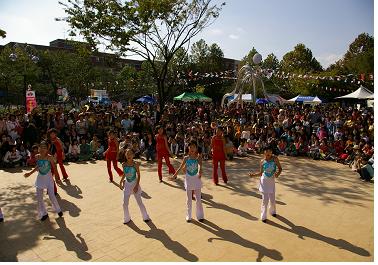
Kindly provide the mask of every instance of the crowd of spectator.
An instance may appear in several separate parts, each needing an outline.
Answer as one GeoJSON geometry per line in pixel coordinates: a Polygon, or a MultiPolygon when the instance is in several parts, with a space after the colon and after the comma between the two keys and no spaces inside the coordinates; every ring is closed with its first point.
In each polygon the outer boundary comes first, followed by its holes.
{"type": "Polygon", "coordinates": [[[314,106],[304,105],[244,105],[243,109],[232,106],[224,108],[212,103],[179,103],[168,104],[160,111],[158,106],[138,103],[123,107],[119,106],[85,106],[80,109],[65,109],[57,106],[44,109],[37,109],[26,115],[17,111],[0,116],[0,132],[1,138],[0,149],[1,167],[30,166],[35,164],[36,145],[42,139],[47,139],[47,129],[55,128],[64,146],[65,160],[70,162],[103,159],[103,154],[107,147],[107,131],[111,129],[116,132],[120,145],[120,161],[123,157],[122,152],[128,147],[132,148],[136,157],[151,161],[155,161],[155,126],[159,124],[164,126],[172,154],[179,157],[184,154],[187,146],[192,140],[197,141],[204,159],[211,159],[211,139],[217,127],[223,127],[226,144],[227,158],[232,159],[236,156],[242,157],[251,154],[258,154],[268,145],[273,146],[276,155],[295,156],[307,156],[313,159],[329,160],[347,164],[354,170],[360,173],[362,179],[369,180],[373,177],[374,131],[374,114],[372,108],[341,107],[335,104],[326,104],[314,106]]]}

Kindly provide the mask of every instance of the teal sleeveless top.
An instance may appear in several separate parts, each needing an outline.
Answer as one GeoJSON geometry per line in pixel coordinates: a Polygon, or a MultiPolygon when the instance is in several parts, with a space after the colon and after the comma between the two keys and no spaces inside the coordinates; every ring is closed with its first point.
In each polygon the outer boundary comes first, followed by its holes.
{"type": "Polygon", "coordinates": [[[136,178],[136,170],[135,166],[125,166],[123,167],[124,171],[124,172],[127,182],[133,182],[136,178]]]}
{"type": "Polygon", "coordinates": [[[263,166],[263,176],[269,178],[273,177],[274,173],[275,174],[277,167],[275,161],[272,159],[273,160],[269,161],[264,160],[263,163],[262,168],[263,166]]]}
{"type": "Polygon", "coordinates": [[[42,175],[46,175],[50,172],[51,168],[51,164],[49,160],[45,160],[41,159],[37,161],[38,169],[40,174],[42,175]]]}
{"type": "Polygon", "coordinates": [[[192,176],[194,176],[198,174],[198,160],[196,159],[192,159],[188,158],[186,161],[186,171],[187,175],[192,176]]]}

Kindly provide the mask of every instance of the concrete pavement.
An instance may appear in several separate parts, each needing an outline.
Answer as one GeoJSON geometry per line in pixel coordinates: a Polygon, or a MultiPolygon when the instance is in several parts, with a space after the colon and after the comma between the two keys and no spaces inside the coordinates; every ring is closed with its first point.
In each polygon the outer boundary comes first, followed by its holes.
{"type": "MultiPolygon", "coordinates": [[[[360,181],[356,173],[352,172],[349,167],[332,162],[316,161],[300,158],[280,157],[283,173],[277,181],[276,194],[278,218],[269,217],[266,225],[259,220],[261,197],[257,189],[258,180],[247,177],[248,170],[257,170],[259,156],[237,159],[226,164],[230,184],[215,186],[211,180],[211,161],[204,162],[203,200],[206,222],[185,223],[186,196],[183,185],[183,175],[176,181],[159,183],[156,171],[157,165],[141,162],[143,199],[152,222],[144,223],[134,198],[130,197],[130,211],[133,222],[123,226],[122,191],[114,184],[108,183],[105,161],[70,164],[66,167],[71,181],[60,186],[58,200],[64,212],[64,217],[60,218],[53,212],[47,196],[49,219],[43,223],[37,220],[34,182],[36,174],[27,179],[23,177],[24,170],[0,171],[0,203],[5,216],[5,222],[0,224],[0,261],[370,261],[374,261],[373,218],[373,184],[360,181]]],[[[181,160],[172,160],[176,169],[181,160]]]]}

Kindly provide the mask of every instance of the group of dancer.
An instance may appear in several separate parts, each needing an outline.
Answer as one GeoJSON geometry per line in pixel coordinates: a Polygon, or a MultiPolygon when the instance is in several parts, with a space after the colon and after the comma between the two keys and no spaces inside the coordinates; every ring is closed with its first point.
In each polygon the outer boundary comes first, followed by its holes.
{"type": "MultiPolygon", "coordinates": [[[[170,161],[171,154],[168,147],[167,137],[162,127],[156,126],[157,134],[155,135],[158,166],[158,174],[159,182],[162,182],[162,159],[164,158],[170,174],[169,180],[173,181],[183,168],[185,172],[185,188],[187,195],[187,208],[186,221],[191,223],[192,217],[192,200],[195,199],[196,203],[196,217],[198,221],[204,222],[204,213],[201,198],[202,178],[202,156],[196,141],[191,141],[188,146],[187,154],[184,158],[178,170],[175,170],[170,161]]],[[[56,198],[57,190],[55,182],[61,183],[60,177],[56,165],[56,161],[59,165],[63,176],[63,181],[68,180],[68,175],[63,165],[64,155],[61,141],[57,136],[56,129],[48,131],[49,141],[42,141],[39,145],[39,154],[36,156],[37,164],[35,168],[29,172],[24,174],[25,179],[35,172],[38,172],[35,184],[36,192],[38,216],[41,221],[48,219],[48,214],[43,199],[43,191],[46,189],[54,210],[62,218],[63,213],[56,198]]],[[[125,158],[121,169],[117,167],[118,142],[113,131],[108,131],[108,148],[104,153],[107,164],[108,174],[110,183],[114,181],[111,168],[111,163],[119,176],[121,177],[120,183],[120,187],[123,193],[124,224],[130,223],[131,219],[128,207],[129,203],[129,198],[133,194],[140,209],[144,221],[149,223],[150,219],[142,199],[140,164],[134,160],[134,154],[131,148],[128,148],[124,154],[125,158]]],[[[276,217],[275,196],[275,180],[281,174],[282,170],[278,157],[274,156],[271,147],[264,148],[264,156],[260,163],[259,172],[253,173],[249,173],[249,177],[260,177],[259,186],[259,190],[262,194],[261,220],[266,223],[268,205],[270,202],[270,214],[276,217]]],[[[226,174],[225,165],[226,156],[225,151],[225,143],[222,128],[218,127],[212,139],[213,165],[213,173],[212,175],[214,184],[218,186],[218,176],[217,171],[219,162],[222,173],[223,182],[227,185],[228,179],[226,174]]],[[[0,223],[4,220],[0,207],[0,223]]]]}

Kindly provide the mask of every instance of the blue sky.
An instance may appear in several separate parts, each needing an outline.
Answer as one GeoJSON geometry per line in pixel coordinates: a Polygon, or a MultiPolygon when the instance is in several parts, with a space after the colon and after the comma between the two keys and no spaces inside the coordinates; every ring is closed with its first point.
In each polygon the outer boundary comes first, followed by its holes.
{"type": "MultiPolygon", "coordinates": [[[[286,53],[292,50],[296,44],[303,43],[312,50],[313,54],[320,62],[325,67],[342,57],[347,50],[349,45],[360,33],[365,32],[374,36],[374,9],[373,0],[226,0],[222,1],[216,0],[214,2],[226,2],[226,5],[215,23],[201,33],[196,40],[202,38],[208,43],[217,43],[223,50],[226,58],[240,59],[246,55],[253,46],[265,57],[272,52],[280,59],[286,53]]],[[[54,21],[54,17],[61,17],[65,15],[57,0],[0,0],[0,28],[7,30],[7,38],[0,40],[0,44],[5,44],[12,41],[46,45],[53,39],[67,37],[68,26],[61,22],[54,21]]]]}

